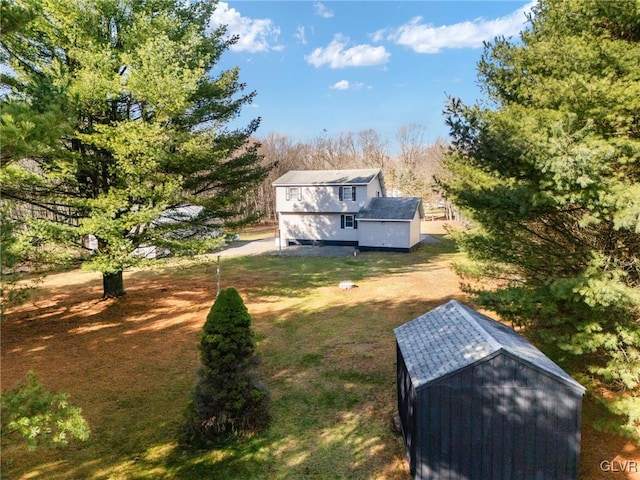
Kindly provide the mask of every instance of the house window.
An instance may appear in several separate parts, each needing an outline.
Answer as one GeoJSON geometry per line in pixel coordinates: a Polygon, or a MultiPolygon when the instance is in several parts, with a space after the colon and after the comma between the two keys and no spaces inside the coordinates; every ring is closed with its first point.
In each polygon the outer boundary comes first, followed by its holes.
{"type": "Polygon", "coordinates": [[[286,200],[288,201],[293,199],[302,200],[302,189],[299,187],[287,187],[286,190],[286,200]]]}
{"type": "Polygon", "coordinates": [[[358,224],[356,219],[354,215],[341,215],[341,228],[344,229],[356,229],[358,228],[358,224]]]}
{"type": "Polygon", "coordinates": [[[342,201],[350,200],[355,201],[356,199],[356,187],[350,186],[341,186],[339,192],[339,200],[342,201]]]}

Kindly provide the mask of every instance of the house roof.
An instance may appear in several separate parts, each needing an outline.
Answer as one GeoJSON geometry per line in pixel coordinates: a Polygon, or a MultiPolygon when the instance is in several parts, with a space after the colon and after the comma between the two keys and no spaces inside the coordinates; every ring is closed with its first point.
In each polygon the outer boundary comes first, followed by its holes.
{"type": "Polygon", "coordinates": [[[423,215],[421,198],[415,197],[376,197],[371,199],[367,206],[360,210],[357,216],[358,220],[412,220],[417,210],[419,210],[421,218],[423,215]]]}
{"type": "Polygon", "coordinates": [[[456,301],[453,300],[393,330],[415,389],[424,387],[442,377],[489,358],[503,350],[532,368],[557,379],[573,389],[584,393],[585,389],[556,364],[514,330],[456,301]]]}
{"type": "Polygon", "coordinates": [[[373,181],[375,177],[381,173],[381,169],[350,169],[346,170],[292,170],[286,173],[272,183],[273,186],[295,186],[318,185],[365,185],[373,181]]]}

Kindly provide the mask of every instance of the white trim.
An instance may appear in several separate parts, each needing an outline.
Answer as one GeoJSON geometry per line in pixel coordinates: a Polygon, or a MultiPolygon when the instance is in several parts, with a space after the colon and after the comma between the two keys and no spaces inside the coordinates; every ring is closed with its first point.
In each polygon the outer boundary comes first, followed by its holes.
{"type": "Polygon", "coordinates": [[[368,221],[379,222],[411,222],[414,220],[412,219],[394,219],[382,218],[378,219],[368,218],[358,218],[358,221],[364,222],[368,221]]]}

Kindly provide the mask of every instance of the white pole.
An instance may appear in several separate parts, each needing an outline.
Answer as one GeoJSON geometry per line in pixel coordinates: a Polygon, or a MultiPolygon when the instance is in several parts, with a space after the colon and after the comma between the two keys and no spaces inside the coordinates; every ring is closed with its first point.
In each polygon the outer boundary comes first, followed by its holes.
{"type": "Polygon", "coordinates": [[[220,291],[220,257],[218,254],[217,261],[216,276],[217,280],[216,297],[219,295],[220,291]]]}

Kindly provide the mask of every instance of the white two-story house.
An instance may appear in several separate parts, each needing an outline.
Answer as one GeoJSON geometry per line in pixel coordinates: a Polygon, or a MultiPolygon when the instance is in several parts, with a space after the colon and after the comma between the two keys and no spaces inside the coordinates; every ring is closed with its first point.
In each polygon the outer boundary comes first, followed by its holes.
{"type": "Polygon", "coordinates": [[[350,170],[319,170],[289,171],[272,183],[276,190],[276,209],[279,219],[279,241],[282,246],[305,244],[320,244],[353,246],[363,250],[382,250],[409,251],[420,242],[420,221],[424,217],[421,199],[414,197],[387,197],[381,169],[354,169],[350,170]]]}

